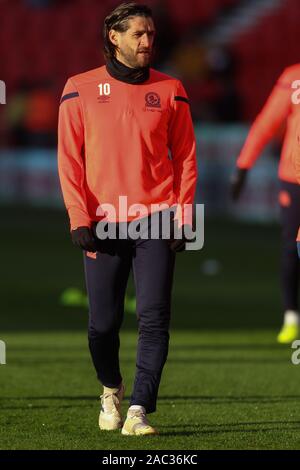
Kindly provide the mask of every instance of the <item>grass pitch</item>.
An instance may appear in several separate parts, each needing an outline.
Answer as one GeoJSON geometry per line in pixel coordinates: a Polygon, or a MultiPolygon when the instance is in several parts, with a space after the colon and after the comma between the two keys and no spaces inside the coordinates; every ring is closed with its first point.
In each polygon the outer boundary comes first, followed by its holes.
{"type": "MultiPolygon", "coordinates": [[[[291,348],[277,345],[275,339],[282,320],[278,284],[279,231],[277,226],[265,227],[217,221],[207,221],[205,248],[199,253],[186,253],[178,256],[175,280],[170,350],[161,385],[157,412],[149,416],[149,421],[159,429],[161,436],[143,437],[126,437],[117,432],[100,432],[97,425],[100,391],[88,352],[86,335],[87,313],[85,309],[65,308],[59,304],[60,293],[68,286],[83,288],[82,254],[70,245],[66,217],[60,212],[14,209],[2,211],[0,238],[3,249],[2,260],[0,339],[7,343],[7,364],[0,367],[0,449],[234,449],[300,449],[300,417],[299,366],[291,365],[291,348]]],[[[121,365],[126,386],[125,413],[134,377],[137,333],[135,315],[126,315],[121,336],[121,365]]],[[[131,282],[128,291],[134,292],[131,282]]]]}

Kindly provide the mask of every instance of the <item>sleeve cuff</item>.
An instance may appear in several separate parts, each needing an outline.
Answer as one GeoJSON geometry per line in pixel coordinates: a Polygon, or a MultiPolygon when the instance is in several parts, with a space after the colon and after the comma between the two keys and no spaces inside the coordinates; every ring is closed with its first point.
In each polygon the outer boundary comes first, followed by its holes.
{"type": "Polygon", "coordinates": [[[88,214],[81,210],[73,207],[68,210],[69,217],[71,230],[75,230],[76,228],[85,226],[90,228],[92,224],[92,222],[88,214]]]}

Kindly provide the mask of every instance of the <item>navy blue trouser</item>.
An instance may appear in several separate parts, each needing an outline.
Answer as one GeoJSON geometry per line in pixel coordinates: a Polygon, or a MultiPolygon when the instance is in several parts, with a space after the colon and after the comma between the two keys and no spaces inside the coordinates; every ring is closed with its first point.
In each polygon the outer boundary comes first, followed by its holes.
{"type": "Polygon", "coordinates": [[[167,240],[158,239],[154,240],[133,240],[129,239],[123,240],[98,240],[99,250],[95,260],[84,253],[85,276],[89,302],[89,326],[88,330],[89,346],[93,362],[100,382],[107,387],[116,387],[121,383],[122,379],[119,363],[119,331],[122,323],[124,312],[124,300],[127,282],[132,267],[133,271],[137,299],[138,339],[135,380],[130,405],[141,405],[145,407],[147,413],[155,412],[158,392],[162,371],[168,355],[171,293],[175,260],[175,254],[171,251],[167,240]]]}
{"type": "Polygon", "coordinates": [[[300,224],[300,188],[299,184],[282,181],[280,183],[280,196],[279,198],[281,210],[282,234],[281,278],[281,280],[283,299],[283,305],[285,310],[298,310],[299,271],[299,267],[300,265],[297,253],[296,237],[300,224]]]}

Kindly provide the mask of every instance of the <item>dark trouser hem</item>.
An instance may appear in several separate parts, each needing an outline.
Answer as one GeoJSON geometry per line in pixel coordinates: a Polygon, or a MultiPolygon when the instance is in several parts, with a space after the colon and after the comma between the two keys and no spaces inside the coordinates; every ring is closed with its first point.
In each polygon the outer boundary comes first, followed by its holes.
{"type": "Polygon", "coordinates": [[[122,382],[122,380],[116,385],[112,383],[106,383],[108,382],[103,383],[98,377],[99,382],[104,386],[110,388],[119,388],[122,382]]]}
{"type": "Polygon", "coordinates": [[[281,210],[282,236],[281,273],[281,285],[284,310],[298,310],[299,269],[300,264],[298,258],[296,240],[298,230],[300,223],[300,186],[296,184],[282,181],[280,183],[281,196],[280,200],[281,210]]]}

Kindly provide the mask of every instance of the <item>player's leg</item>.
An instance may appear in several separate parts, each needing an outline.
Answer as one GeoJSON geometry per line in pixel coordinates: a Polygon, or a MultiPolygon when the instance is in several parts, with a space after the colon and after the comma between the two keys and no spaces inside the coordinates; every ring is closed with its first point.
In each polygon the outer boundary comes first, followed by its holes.
{"type": "Polygon", "coordinates": [[[282,234],[281,274],[281,281],[284,312],[284,319],[283,326],[278,336],[279,343],[289,343],[297,338],[299,330],[298,296],[299,288],[299,269],[300,265],[297,252],[296,239],[298,230],[300,223],[300,187],[296,184],[285,182],[281,182],[281,190],[279,199],[281,210],[282,234]]]}
{"type": "Polygon", "coordinates": [[[158,392],[162,371],[168,355],[170,314],[171,306],[171,295],[175,258],[175,254],[171,251],[167,240],[138,240],[135,245],[135,251],[133,257],[133,269],[136,288],[139,333],[135,380],[126,422],[122,430],[122,434],[152,434],[157,431],[148,424],[144,414],[155,412],[158,392]]]}
{"type": "Polygon", "coordinates": [[[124,312],[124,298],[131,265],[131,247],[128,241],[109,240],[101,242],[101,252],[97,252],[96,258],[89,257],[85,252],[84,256],[85,276],[89,302],[89,326],[88,330],[89,346],[93,362],[97,373],[97,377],[104,387],[102,398],[102,408],[99,419],[100,428],[110,430],[119,428],[123,425],[120,411],[120,407],[124,392],[119,363],[119,349],[120,345],[119,332],[122,323],[124,312]]]}

